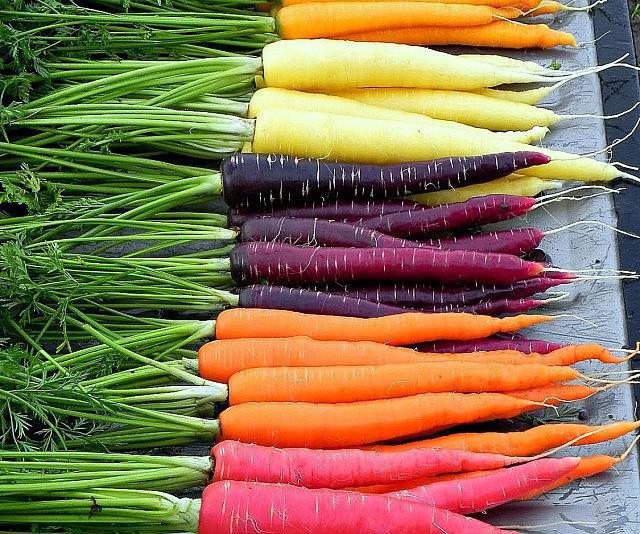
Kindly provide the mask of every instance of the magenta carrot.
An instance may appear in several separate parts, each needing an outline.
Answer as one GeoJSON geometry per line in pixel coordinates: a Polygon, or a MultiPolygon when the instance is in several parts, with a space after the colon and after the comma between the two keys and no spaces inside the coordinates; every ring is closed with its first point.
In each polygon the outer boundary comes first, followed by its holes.
{"type": "Polygon", "coordinates": [[[471,353],[479,351],[490,351],[513,350],[528,354],[533,353],[546,354],[564,347],[562,344],[517,337],[512,338],[493,336],[485,338],[465,341],[437,341],[419,344],[412,347],[420,352],[431,353],[471,353]]]}
{"type": "Polygon", "coordinates": [[[360,286],[348,286],[340,288],[325,286],[314,288],[322,291],[339,293],[354,298],[359,298],[371,301],[417,308],[432,305],[437,306],[451,304],[473,304],[489,300],[526,298],[563,284],[571,283],[572,279],[556,279],[540,276],[516,282],[512,284],[501,286],[474,285],[470,286],[453,286],[397,283],[360,286]]]}
{"type": "Polygon", "coordinates": [[[478,513],[520,498],[538,488],[545,487],[562,478],[578,466],[580,459],[575,457],[539,459],[525,464],[501,470],[481,476],[440,482],[392,493],[388,495],[415,503],[428,504],[457,513],[464,514],[478,513]]]}
{"type": "Polygon", "coordinates": [[[407,501],[384,495],[368,495],[342,490],[300,488],[295,486],[249,482],[223,481],[208,485],[203,492],[200,510],[198,530],[199,534],[218,534],[232,532],[236,534],[253,534],[257,533],[284,534],[312,533],[317,534],[334,534],[338,532],[346,534],[408,534],[412,533],[431,534],[518,534],[514,532],[499,529],[476,520],[426,505],[407,501]]]}
{"type": "Polygon", "coordinates": [[[523,462],[527,459],[493,454],[464,452],[459,450],[417,449],[396,453],[365,451],[358,449],[337,449],[331,450],[296,448],[277,448],[231,441],[224,441],[214,446],[211,452],[214,462],[213,481],[226,480],[289,484],[310,488],[344,489],[350,487],[375,485],[443,474],[498,469],[523,462]]]}
{"type": "Polygon", "coordinates": [[[435,206],[430,209],[414,211],[403,211],[379,216],[360,222],[362,226],[390,235],[410,239],[418,239],[426,237],[436,232],[449,231],[464,227],[493,223],[507,220],[524,215],[537,203],[535,198],[508,195],[491,195],[472,198],[464,202],[435,206]]]}
{"type": "Polygon", "coordinates": [[[368,199],[403,196],[479,183],[506,176],[519,169],[549,163],[549,157],[535,152],[513,152],[478,156],[443,158],[434,160],[385,166],[344,163],[271,154],[237,154],[224,160],[221,166],[225,201],[231,206],[262,209],[274,205],[301,205],[310,200],[368,199]]]}
{"type": "Polygon", "coordinates": [[[374,217],[400,211],[431,209],[430,207],[408,200],[378,200],[374,201],[359,201],[310,202],[300,207],[289,207],[278,210],[249,211],[232,208],[228,215],[228,224],[234,226],[240,226],[249,219],[267,216],[278,218],[282,217],[299,218],[317,218],[327,220],[350,222],[355,222],[374,217]]]}
{"type": "Polygon", "coordinates": [[[254,308],[288,310],[304,313],[310,313],[322,315],[331,315],[364,318],[382,317],[411,311],[406,308],[342,295],[311,290],[278,286],[254,284],[241,289],[239,295],[239,306],[245,308],[254,308]]]}
{"type": "Polygon", "coordinates": [[[266,280],[272,283],[283,284],[345,283],[359,281],[422,281],[429,280],[449,284],[476,282],[482,284],[498,284],[505,285],[537,276],[544,271],[545,265],[538,263],[525,261],[515,256],[464,251],[445,251],[434,249],[390,248],[371,248],[357,249],[334,247],[298,247],[274,243],[241,243],[230,252],[232,278],[239,283],[257,283],[266,280]]]}

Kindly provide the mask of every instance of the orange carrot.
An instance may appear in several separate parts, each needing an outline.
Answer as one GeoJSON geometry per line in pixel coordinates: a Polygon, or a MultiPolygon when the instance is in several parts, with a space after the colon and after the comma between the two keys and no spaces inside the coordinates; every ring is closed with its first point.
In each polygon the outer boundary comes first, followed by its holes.
{"type": "Polygon", "coordinates": [[[341,35],[340,39],[356,41],[381,42],[420,45],[461,45],[478,46],[494,48],[510,48],[514,49],[533,48],[548,48],[556,46],[576,46],[575,38],[571,34],[554,30],[543,24],[517,24],[506,21],[495,21],[481,26],[467,27],[419,27],[395,29],[346,34],[341,35]]]}
{"type": "MultiPolygon", "coordinates": [[[[514,7],[522,11],[527,11],[532,9],[539,5],[540,0],[411,0],[426,3],[455,4],[472,5],[484,5],[497,8],[506,7],[514,7]]],[[[313,3],[332,2],[335,0],[281,0],[282,6],[288,6],[307,3],[313,3]]],[[[368,2],[404,2],[407,0],[368,0],[368,2]]],[[[351,1],[359,2],[363,0],[341,0],[342,2],[351,1]]]]}
{"type": "Polygon", "coordinates": [[[306,3],[285,7],[279,10],[276,16],[277,32],[283,39],[321,38],[334,37],[346,34],[412,27],[416,26],[439,27],[443,26],[460,27],[485,25],[495,21],[497,17],[504,18],[516,18],[523,13],[519,10],[511,7],[497,8],[481,5],[444,4],[406,1],[398,2],[340,2],[306,3]]]}
{"type": "Polygon", "coordinates": [[[595,444],[615,439],[640,428],[640,422],[634,421],[622,421],[607,425],[597,426],[564,423],[541,425],[524,431],[500,433],[496,432],[472,433],[460,433],[401,444],[387,445],[382,444],[365,447],[365,449],[380,452],[399,452],[416,448],[436,448],[464,450],[468,452],[476,452],[500,454],[507,456],[534,456],[563,445],[585,434],[585,437],[573,443],[573,446],[595,444]]]}
{"type": "Polygon", "coordinates": [[[543,365],[560,366],[571,365],[582,361],[594,359],[606,363],[622,363],[626,359],[616,358],[605,348],[596,344],[583,344],[567,346],[543,355],[535,353],[527,354],[511,350],[477,352],[473,353],[440,353],[436,354],[424,353],[425,357],[430,361],[442,361],[442,359],[485,362],[492,362],[508,364],[530,364],[534,363],[543,365]]]}
{"type": "Polygon", "coordinates": [[[413,350],[372,342],[320,341],[305,337],[293,337],[289,338],[264,338],[215,340],[204,345],[199,349],[197,366],[201,377],[218,382],[227,382],[232,375],[245,369],[268,367],[300,367],[344,365],[377,365],[395,363],[422,363],[426,361],[424,355],[413,350]]]}
{"type": "Polygon", "coordinates": [[[247,369],[232,376],[229,381],[229,401],[231,405],[249,402],[293,402],[340,403],[404,397],[425,393],[442,393],[451,392],[466,393],[509,392],[543,386],[557,382],[573,380],[580,377],[580,373],[573,368],[556,366],[487,364],[451,361],[430,363],[392,364],[373,366],[287,367],[247,369]]]}
{"type": "Polygon", "coordinates": [[[413,435],[430,433],[437,429],[475,422],[512,417],[541,408],[541,403],[518,399],[499,393],[464,394],[458,393],[428,393],[409,397],[337,404],[251,402],[230,407],[219,414],[223,438],[269,446],[323,448],[341,448],[379,442],[413,435]]]}
{"type": "Polygon", "coordinates": [[[566,6],[560,3],[553,0],[542,0],[539,4],[528,9],[523,9],[526,15],[531,16],[543,15],[548,14],[555,14],[560,12],[564,10],[566,6]]]}
{"type": "Polygon", "coordinates": [[[510,332],[552,320],[552,316],[538,315],[523,315],[501,318],[463,313],[440,313],[436,314],[416,313],[406,313],[376,318],[363,319],[359,318],[306,314],[282,310],[273,310],[244,308],[234,308],[221,312],[218,316],[216,324],[216,338],[221,339],[306,336],[319,340],[372,341],[394,345],[404,345],[440,339],[456,340],[481,338],[500,332],[510,332]]]}
{"type": "Polygon", "coordinates": [[[580,462],[576,468],[566,475],[551,484],[532,491],[518,500],[529,500],[537,497],[556,488],[567,485],[576,480],[590,477],[603,472],[618,464],[623,459],[604,455],[598,455],[589,457],[581,458],[580,462]]]}
{"type": "Polygon", "coordinates": [[[606,388],[599,387],[591,387],[583,385],[577,385],[571,384],[569,385],[557,385],[530,389],[526,390],[509,392],[510,396],[520,399],[533,401],[553,405],[558,405],[564,402],[568,402],[585,399],[596,393],[606,388]]]}

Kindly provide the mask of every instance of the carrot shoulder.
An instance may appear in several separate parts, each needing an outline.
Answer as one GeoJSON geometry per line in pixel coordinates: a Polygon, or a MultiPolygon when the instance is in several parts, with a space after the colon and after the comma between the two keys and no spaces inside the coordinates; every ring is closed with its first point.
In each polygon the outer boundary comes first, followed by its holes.
{"type": "Polygon", "coordinates": [[[346,34],[339,37],[346,40],[374,42],[384,42],[419,45],[463,45],[499,48],[521,49],[526,48],[550,48],[556,46],[576,46],[575,38],[571,34],[554,30],[543,24],[517,24],[506,21],[495,21],[481,26],[467,27],[418,27],[383,30],[346,34]]]}
{"type": "Polygon", "coordinates": [[[553,317],[541,315],[523,315],[501,318],[462,313],[440,313],[436,314],[416,313],[409,313],[370,319],[306,314],[281,310],[244,309],[237,308],[223,311],[217,318],[216,333],[217,339],[307,336],[319,340],[372,341],[394,345],[404,345],[440,339],[456,340],[481,338],[500,332],[510,332],[552,320],[553,317]]]}

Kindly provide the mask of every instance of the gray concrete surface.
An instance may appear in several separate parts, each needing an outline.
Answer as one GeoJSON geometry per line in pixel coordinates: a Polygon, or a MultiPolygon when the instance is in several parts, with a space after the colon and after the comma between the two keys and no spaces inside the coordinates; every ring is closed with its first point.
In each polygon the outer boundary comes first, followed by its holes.
{"type": "MultiPolygon", "coordinates": [[[[490,513],[487,518],[495,525],[523,525],[538,526],[531,531],[550,533],[640,534],[640,484],[637,455],[635,451],[618,469],[555,491],[532,502],[508,506],[490,513]]],[[[624,318],[619,282],[614,280],[579,282],[571,286],[572,302],[558,309],[558,313],[574,314],[580,317],[560,319],[554,324],[532,329],[530,334],[565,342],[594,341],[610,347],[622,347],[626,338],[624,318]]],[[[618,268],[616,236],[612,231],[594,226],[586,226],[545,238],[542,245],[557,265],[569,269],[618,268]]],[[[565,202],[535,213],[523,221],[547,229],[556,228],[575,221],[593,219],[617,225],[611,198],[604,196],[577,203],[565,202]]],[[[602,120],[581,119],[567,123],[553,131],[543,142],[544,146],[579,153],[589,153],[603,149],[605,144],[602,120]]],[[[599,82],[595,76],[589,76],[564,86],[547,102],[557,113],[574,114],[601,114],[599,82]]],[[[589,423],[597,424],[617,419],[633,419],[633,399],[630,386],[622,386],[602,393],[579,404],[586,410],[589,423]]],[[[545,65],[556,59],[566,71],[596,64],[595,49],[590,45],[575,51],[530,51],[511,54],[516,57],[532,60],[545,65]]],[[[553,26],[573,33],[580,43],[594,40],[590,17],[585,14],[579,13],[554,17],[553,26]]],[[[605,445],[578,448],[580,454],[620,454],[632,440],[631,436],[605,445]]],[[[602,364],[585,364],[579,367],[586,374],[604,371],[602,364]]]]}

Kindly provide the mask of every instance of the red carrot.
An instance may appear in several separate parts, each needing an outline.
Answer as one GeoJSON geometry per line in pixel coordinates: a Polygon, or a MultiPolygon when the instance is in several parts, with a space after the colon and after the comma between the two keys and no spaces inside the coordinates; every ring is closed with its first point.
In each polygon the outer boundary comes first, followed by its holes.
{"type": "Polygon", "coordinates": [[[261,210],[276,205],[282,206],[301,205],[310,200],[370,199],[402,196],[474,184],[506,176],[519,169],[550,162],[548,156],[534,152],[516,152],[466,157],[443,158],[429,161],[384,166],[341,163],[324,160],[300,158],[271,154],[237,154],[224,160],[221,166],[223,181],[224,198],[230,206],[261,210]]]}
{"type": "Polygon", "coordinates": [[[230,253],[232,277],[237,283],[256,283],[265,280],[273,283],[292,284],[337,283],[360,281],[382,281],[386,280],[413,281],[432,280],[443,283],[464,283],[475,282],[487,284],[507,284],[537,276],[544,271],[544,264],[525,261],[515,256],[464,251],[446,251],[431,249],[391,248],[370,248],[362,249],[297,247],[274,243],[244,243],[236,246],[230,253]]]}
{"type": "Polygon", "coordinates": [[[551,458],[539,459],[526,464],[504,469],[478,477],[473,477],[439,482],[389,494],[394,497],[413,502],[428,504],[462,514],[469,514],[481,512],[520,498],[539,488],[545,488],[564,477],[579,465],[580,459],[575,457],[568,457],[559,459],[551,458]]]}
{"type": "Polygon", "coordinates": [[[418,240],[436,232],[448,231],[464,227],[493,223],[508,220],[525,214],[537,203],[535,198],[506,195],[491,195],[489,196],[472,198],[464,202],[435,206],[429,209],[416,211],[403,211],[380,216],[362,221],[360,225],[392,236],[418,240]]]}
{"type": "Polygon", "coordinates": [[[571,283],[571,279],[555,279],[542,276],[519,281],[505,286],[483,285],[454,286],[398,283],[361,286],[345,286],[338,288],[330,286],[317,286],[313,289],[326,292],[333,292],[356,298],[399,306],[419,308],[430,305],[440,306],[450,304],[473,304],[489,300],[526,298],[563,284],[571,283]]]}
{"type": "Polygon", "coordinates": [[[491,252],[520,255],[530,252],[537,248],[545,235],[544,232],[535,228],[519,228],[515,229],[505,230],[490,232],[483,232],[466,235],[457,236],[445,239],[432,239],[424,241],[423,245],[450,250],[474,250],[486,252],[491,252]]]}
{"type": "Polygon", "coordinates": [[[301,488],[289,485],[267,484],[246,482],[224,481],[207,485],[202,496],[198,532],[202,534],[216,534],[232,532],[236,534],[254,534],[258,532],[274,534],[334,534],[338,532],[358,534],[441,534],[445,532],[453,534],[518,534],[496,528],[474,519],[461,516],[426,505],[414,503],[383,495],[366,495],[343,490],[301,488]]]}
{"type": "Polygon", "coordinates": [[[283,483],[310,488],[342,489],[354,486],[368,486],[448,473],[456,473],[480,470],[493,470],[520,463],[523,459],[493,454],[483,454],[452,450],[419,449],[397,453],[382,453],[356,449],[322,450],[299,448],[287,448],[281,449],[232,441],[222,441],[210,451],[214,461],[213,481],[228,480],[271,483],[283,483]]]}

